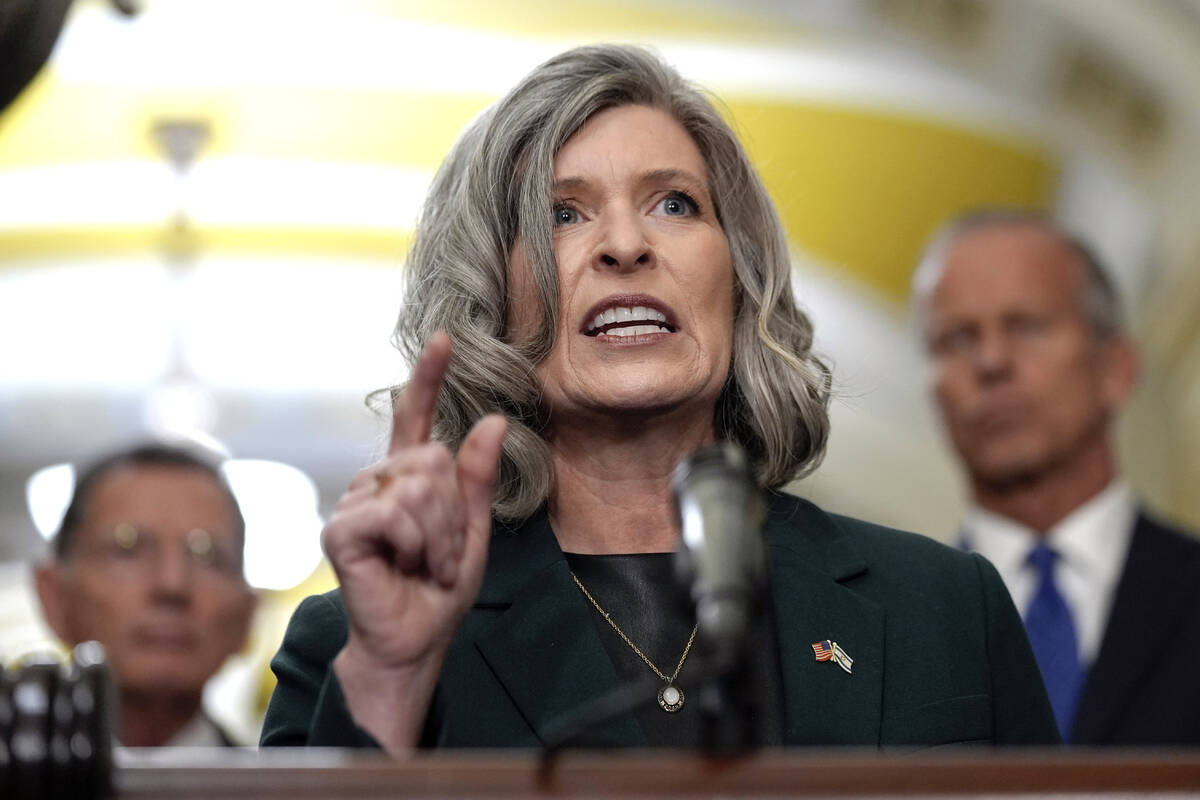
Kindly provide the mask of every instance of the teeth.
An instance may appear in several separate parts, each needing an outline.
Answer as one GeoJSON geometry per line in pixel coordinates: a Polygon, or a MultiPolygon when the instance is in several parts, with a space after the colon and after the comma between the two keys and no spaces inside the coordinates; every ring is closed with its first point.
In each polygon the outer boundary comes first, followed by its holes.
{"type": "Polygon", "coordinates": [[[611,336],[624,337],[658,333],[666,333],[670,331],[665,327],[657,325],[638,325],[611,329],[607,333],[602,332],[597,335],[602,336],[611,336]]]}
{"type": "MultiPolygon", "coordinates": [[[[656,309],[642,306],[628,307],[617,306],[606,310],[597,314],[591,322],[588,328],[589,331],[608,325],[616,323],[638,322],[645,321],[650,322],[665,323],[667,319],[665,313],[656,309]]],[[[633,326],[637,328],[650,328],[650,332],[657,332],[662,329],[658,326],[633,326]]]]}

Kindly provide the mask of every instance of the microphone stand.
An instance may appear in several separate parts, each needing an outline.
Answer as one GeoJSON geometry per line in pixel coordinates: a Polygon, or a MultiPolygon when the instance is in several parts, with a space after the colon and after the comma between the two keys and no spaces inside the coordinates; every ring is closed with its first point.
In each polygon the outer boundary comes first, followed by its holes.
{"type": "Polygon", "coordinates": [[[733,443],[724,442],[700,450],[678,465],[671,483],[683,542],[677,554],[677,573],[697,606],[697,652],[710,667],[697,691],[702,721],[702,747],[706,752],[725,755],[749,751],[761,745],[763,738],[757,722],[762,689],[750,679],[751,632],[762,611],[766,568],[766,551],[761,532],[766,506],[743,451],[733,443]]]}
{"type": "Polygon", "coordinates": [[[762,745],[762,737],[757,721],[761,700],[759,687],[749,680],[749,654],[744,646],[730,658],[713,660],[711,669],[707,672],[696,693],[702,721],[701,746],[706,753],[717,755],[733,755],[753,750],[762,745]]]}

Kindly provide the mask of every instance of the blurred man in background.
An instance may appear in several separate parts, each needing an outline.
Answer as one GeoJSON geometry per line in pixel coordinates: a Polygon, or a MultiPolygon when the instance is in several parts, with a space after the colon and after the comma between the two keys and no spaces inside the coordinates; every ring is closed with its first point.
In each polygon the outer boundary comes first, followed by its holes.
{"type": "Polygon", "coordinates": [[[932,386],[945,426],[967,472],[973,505],[963,525],[963,542],[996,565],[1024,618],[1065,741],[1081,744],[1200,744],[1200,541],[1151,520],[1119,476],[1111,429],[1115,418],[1136,386],[1139,358],[1124,329],[1115,288],[1088,249],[1045,217],[1025,212],[977,212],[954,221],[932,240],[914,279],[914,298],[932,368],[932,386]]]}
{"type": "Polygon", "coordinates": [[[202,711],[203,687],[228,657],[242,649],[257,601],[243,574],[244,521],[232,492],[216,467],[188,450],[151,444],[109,456],[82,473],[55,540],[51,559],[36,569],[36,586],[47,623],[68,646],[94,639],[106,648],[118,688],[118,740],[129,747],[229,745],[234,742],[202,711]]]}

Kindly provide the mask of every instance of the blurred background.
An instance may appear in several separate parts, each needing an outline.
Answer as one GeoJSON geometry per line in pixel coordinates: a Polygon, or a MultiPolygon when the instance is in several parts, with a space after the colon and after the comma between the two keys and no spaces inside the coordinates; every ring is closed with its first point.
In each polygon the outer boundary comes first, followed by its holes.
{"type": "MultiPolygon", "coordinates": [[[[41,554],[69,490],[69,464],[153,435],[185,436],[231,454],[230,473],[248,518],[248,573],[265,594],[251,647],[211,687],[212,714],[250,742],[271,684],[265,665],[296,601],[334,584],[317,545],[320,526],[354,472],[373,460],[387,426],[364,405],[366,393],[404,378],[406,368],[390,345],[407,245],[427,184],[461,128],[537,63],[570,46],[593,41],[643,42],[719,97],[776,199],[793,247],[797,294],[816,320],[819,348],[835,365],[834,427],[825,466],[792,489],[838,511],[951,540],[964,505],[963,488],[929,408],[923,363],[906,303],[909,278],[925,236],[950,215],[983,204],[1023,205],[1052,211],[1094,244],[1120,284],[1145,360],[1145,379],[1120,428],[1125,474],[1156,512],[1194,528],[1200,526],[1200,116],[1200,0],[692,0],[427,0],[0,0],[0,26],[35,6],[42,18],[0,47],[54,46],[43,69],[0,115],[0,653],[5,660],[50,644],[29,591],[28,562],[41,554]]],[[[7,59],[0,93],[24,81],[7,59]]]]}

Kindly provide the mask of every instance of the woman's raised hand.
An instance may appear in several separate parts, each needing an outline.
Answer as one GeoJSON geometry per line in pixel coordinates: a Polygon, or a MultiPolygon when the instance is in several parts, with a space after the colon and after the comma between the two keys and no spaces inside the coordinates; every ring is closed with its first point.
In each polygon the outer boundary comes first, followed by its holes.
{"type": "Polygon", "coordinates": [[[451,355],[450,337],[440,331],[429,340],[402,392],[394,398],[392,431],[387,458],[356,475],[323,532],[323,547],[338,576],[349,623],[348,642],[333,664],[351,711],[359,725],[372,733],[388,750],[399,751],[413,746],[450,639],[479,591],[492,524],[491,505],[506,422],[500,415],[487,415],[472,428],[455,458],[444,444],[429,441],[435,405],[451,355]]]}

